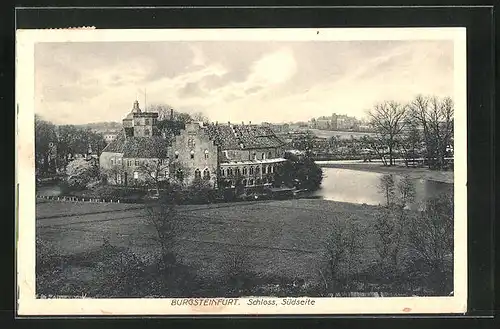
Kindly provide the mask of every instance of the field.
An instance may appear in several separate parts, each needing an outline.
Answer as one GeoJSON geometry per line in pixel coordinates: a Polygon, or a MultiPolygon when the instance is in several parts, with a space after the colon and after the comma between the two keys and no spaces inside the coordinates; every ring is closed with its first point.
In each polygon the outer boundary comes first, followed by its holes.
{"type": "MultiPolygon", "coordinates": [[[[373,218],[374,207],[321,200],[297,199],[296,200],[243,202],[228,204],[196,205],[179,207],[182,224],[176,238],[175,252],[182,263],[195,269],[200,276],[217,277],[226,266],[228,259],[236,252],[244,257],[245,267],[256,273],[267,275],[279,275],[292,278],[299,277],[312,282],[319,280],[319,268],[323,260],[324,244],[336,218],[343,220],[356,221],[363,227],[368,226],[373,218]]],[[[51,250],[56,250],[58,254],[70,256],[94,252],[100,248],[106,239],[112,246],[128,248],[141,258],[147,258],[156,253],[158,249],[154,240],[155,231],[149,223],[144,209],[141,205],[76,203],[57,201],[39,201],[37,205],[36,233],[38,238],[51,250]]],[[[359,261],[364,266],[370,264],[375,257],[373,236],[368,235],[365,241],[365,248],[359,261]]],[[[73,269],[66,269],[79,279],[92,274],[76,265],[73,269]]]]}

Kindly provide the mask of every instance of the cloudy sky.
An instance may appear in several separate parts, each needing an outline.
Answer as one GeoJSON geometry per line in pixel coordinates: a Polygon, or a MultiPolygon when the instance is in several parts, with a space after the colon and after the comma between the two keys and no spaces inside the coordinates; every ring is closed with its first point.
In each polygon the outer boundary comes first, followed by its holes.
{"type": "Polygon", "coordinates": [[[386,100],[408,101],[418,93],[445,96],[453,96],[453,41],[316,41],[278,42],[260,41],[170,42],[104,42],[38,43],[35,48],[35,112],[58,124],[76,124],[107,121],[120,121],[131,109],[136,98],[143,108],[145,88],[147,104],[167,104],[182,111],[191,112],[201,111],[213,121],[251,122],[275,122],[306,121],[313,117],[338,113],[362,117],[373,104],[386,100]]]}

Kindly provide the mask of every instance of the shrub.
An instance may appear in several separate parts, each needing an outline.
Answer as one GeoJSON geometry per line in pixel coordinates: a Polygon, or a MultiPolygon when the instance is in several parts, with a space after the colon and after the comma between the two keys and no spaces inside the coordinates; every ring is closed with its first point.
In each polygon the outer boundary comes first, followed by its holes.
{"type": "Polygon", "coordinates": [[[66,180],[68,184],[71,188],[79,189],[83,189],[87,187],[87,185],[94,181],[99,179],[99,171],[97,167],[90,161],[83,159],[77,159],[68,163],[66,170],[66,180]]]}

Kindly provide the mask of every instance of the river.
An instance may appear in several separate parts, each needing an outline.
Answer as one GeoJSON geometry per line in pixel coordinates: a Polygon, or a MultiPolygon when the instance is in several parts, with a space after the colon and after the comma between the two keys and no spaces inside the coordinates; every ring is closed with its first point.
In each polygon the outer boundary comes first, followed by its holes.
{"type": "MultiPolygon", "coordinates": [[[[323,178],[320,190],[314,191],[312,195],[327,200],[361,204],[377,205],[385,203],[384,195],[379,191],[379,186],[380,180],[383,174],[371,172],[354,170],[341,168],[323,168],[323,178]]],[[[416,196],[415,205],[431,197],[435,197],[441,193],[453,190],[453,184],[446,183],[422,179],[414,179],[416,196]]],[[[57,185],[37,187],[37,194],[48,196],[57,196],[61,194],[61,190],[57,185]]],[[[402,177],[394,174],[396,182],[402,177]]]]}
{"type": "MultiPolygon", "coordinates": [[[[379,185],[383,174],[371,172],[353,170],[341,168],[322,168],[324,177],[320,189],[313,193],[314,196],[318,196],[326,200],[372,205],[385,204],[385,200],[384,196],[379,190],[379,185]]],[[[415,189],[415,202],[413,206],[445,192],[453,192],[453,184],[446,183],[422,179],[414,179],[415,189]]],[[[394,174],[396,183],[401,179],[401,176],[394,174]]]]}

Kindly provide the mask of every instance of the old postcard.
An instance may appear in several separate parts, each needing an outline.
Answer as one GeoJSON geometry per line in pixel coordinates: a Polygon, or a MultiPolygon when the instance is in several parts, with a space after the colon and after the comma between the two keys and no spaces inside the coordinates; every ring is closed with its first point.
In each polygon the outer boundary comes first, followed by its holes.
{"type": "Polygon", "coordinates": [[[17,177],[17,283],[19,315],[130,315],[377,314],[464,313],[467,309],[466,31],[462,28],[373,28],[351,29],[100,30],[96,29],[18,30],[16,35],[17,177]]]}

